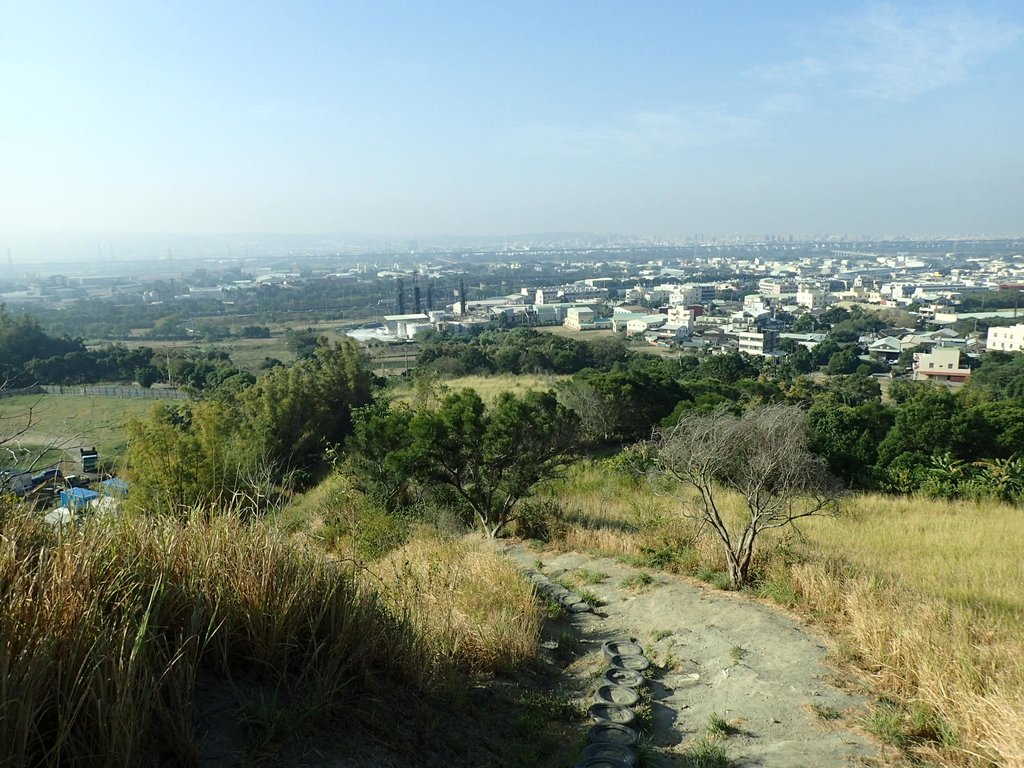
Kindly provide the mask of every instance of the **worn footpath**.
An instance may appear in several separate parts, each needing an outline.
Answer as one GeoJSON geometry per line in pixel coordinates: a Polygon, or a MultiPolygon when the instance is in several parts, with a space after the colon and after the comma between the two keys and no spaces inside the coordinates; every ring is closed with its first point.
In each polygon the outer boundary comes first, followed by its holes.
{"type": "Polygon", "coordinates": [[[582,650],[599,651],[601,641],[629,636],[639,642],[660,668],[651,685],[653,719],[648,735],[650,743],[645,765],[669,766],[678,764],[683,750],[706,732],[713,715],[726,720],[733,731],[725,743],[736,766],[777,766],[786,768],[885,764],[873,742],[840,722],[864,707],[867,700],[839,689],[829,681],[835,674],[825,663],[826,643],[802,624],[767,605],[745,597],[719,592],[670,575],[651,572],[653,582],[646,584],[634,577],[643,572],[610,559],[571,553],[541,552],[516,543],[504,549],[523,568],[539,568],[551,578],[569,577],[579,569],[605,577],[584,587],[601,601],[596,612],[571,616],[571,631],[582,650]]]}

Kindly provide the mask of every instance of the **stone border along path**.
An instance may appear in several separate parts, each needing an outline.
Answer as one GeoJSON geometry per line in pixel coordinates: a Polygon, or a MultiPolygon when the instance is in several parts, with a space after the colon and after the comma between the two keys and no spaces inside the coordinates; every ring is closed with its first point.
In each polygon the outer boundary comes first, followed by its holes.
{"type": "MultiPolygon", "coordinates": [[[[639,702],[640,696],[637,689],[647,682],[641,672],[650,667],[650,662],[644,655],[642,647],[627,640],[610,640],[603,643],[602,650],[610,665],[593,695],[594,702],[588,710],[595,723],[588,733],[588,743],[581,760],[574,768],[632,768],[638,764],[638,756],[634,748],[639,743],[640,732],[632,727],[636,720],[636,714],[632,707],[639,702]]],[[[524,569],[524,573],[540,593],[563,606],[568,614],[592,613],[592,607],[579,595],[532,569],[524,569]]]]}
{"type": "Polygon", "coordinates": [[[617,733],[621,745],[597,748],[592,742],[577,768],[628,768],[637,764],[636,750],[620,750],[637,732],[629,723],[633,697],[623,690],[644,684],[651,711],[644,749],[644,766],[675,766],[681,752],[703,735],[712,716],[724,718],[735,730],[724,742],[735,767],[815,768],[819,766],[882,766],[877,747],[866,736],[833,720],[831,716],[862,710],[869,698],[842,692],[826,681],[833,673],[824,663],[825,643],[797,621],[757,600],[700,586],[680,577],[630,567],[613,560],[574,553],[540,552],[518,543],[502,547],[543,594],[563,605],[578,643],[600,646],[609,668],[597,679],[590,714],[596,722],[590,733],[617,733]],[[578,594],[552,581],[582,568],[606,576],[600,583],[587,585],[601,603],[596,612],[578,594]],[[628,589],[619,583],[644,572],[655,580],[641,589],[628,589]],[[630,665],[647,666],[649,657],[658,664],[642,675],[632,676],[630,665]],[[639,641],[649,637],[647,657],[639,641]],[[533,570],[538,563],[551,577],[533,570]],[[619,667],[611,663],[612,655],[620,656],[619,667]]]}

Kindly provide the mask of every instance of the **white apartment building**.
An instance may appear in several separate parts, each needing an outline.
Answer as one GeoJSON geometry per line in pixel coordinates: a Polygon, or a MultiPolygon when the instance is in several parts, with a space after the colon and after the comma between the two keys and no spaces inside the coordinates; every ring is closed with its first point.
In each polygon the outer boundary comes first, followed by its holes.
{"type": "Polygon", "coordinates": [[[664,292],[664,300],[670,305],[688,305],[707,304],[713,301],[716,295],[716,287],[711,284],[698,284],[688,283],[686,284],[662,284],[655,287],[651,290],[660,296],[664,292]]]}
{"type": "Polygon", "coordinates": [[[667,315],[668,323],[674,326],[683,328],[687,336],[692,334],[694,325],[695,314],[693,310],[687,309],[681,306],[673,306],[668,309],[667,315]]]}
{"type": "Polygon", "coordinates": [[[625,328],[627,336],[642,334],[665,325],[668,319],[666,315],[655,314],[637,317],[628,320],[625,328]]]}
{"type": "Polygon", "coordinates": [[[767,297],[778,298],[784,294],[796,292],[797,286],[790,281],[777,278],[769,278],[762,278],[758,284],[758,289],[761,294],[767,297]]]}
{"type": "Polygon", "coordinates": [[[796,294],[796,304],[810,310],[823,309],[828,306],[828,292],[816,286],[805,284],[801,284],[796,294]]]}
{"type": "Polygon", "coordinates": [[[567,310],[567,314],[564,323],[565,326],[575,330],[581,330],[585,327],[593,324],[596,316],[594,310],[588,307],[572,307],[567,310]]]}
{"type": "Polygon", "coordinates": [[[1007,327],[989,327],[987,334],[986,349],[1010,352],[1024,351],[1024,324],[1019,324],[1007,327]]]}

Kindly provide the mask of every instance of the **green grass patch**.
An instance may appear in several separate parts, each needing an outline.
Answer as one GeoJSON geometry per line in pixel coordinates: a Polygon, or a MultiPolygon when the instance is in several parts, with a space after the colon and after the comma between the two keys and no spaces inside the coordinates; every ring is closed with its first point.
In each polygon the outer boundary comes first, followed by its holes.
{"type": "Polygon", "coordinates": [[[726,737],[739,733],[739,729],[728,721],[724,716],[718,713],[712,713],[706,726],[706,730],[711,736],[726,737]]]}
{"type": "Polygon", "coordinates": [[[812,711],[818,719],[824,722],[829,722],[841,719],[842,713],[834,707],[828,705],[816,703],[811,706],[812,711]]]}
{"type": "Polygon", "coordinates": [[[678,765],[682,768],[732,768],[735,764],[729,757],[726,749],[721,740],[713,737],[703,737],[698,739],[686,748],[681,755],[678,765]]]}
{"type": "Polygon", "coordinates": [[[620,580],[619,587],[624,589],[641,590],[655,583],[655,578],[649,574],[641,572],[624,578],[620,580]]]}
{"type": "Polygon", "coordinates": [[[864,721],[865,729],[883,742],[901,749],[907,747],[909,743],[909,739],[903,725],[903,712],[897,703],[884,699],[878,702],[871,710],[864,721]]]}
{"type": "Polygon", "coordinates": [[[585,568],[579,568],[574,571],[574,576],[577,582],[581,584],[597,584],[607,580],[609,574],[599,571],[592,570],[585,568]]]}
{"type": "Polygon", "coordinates": [[[697,578],[710,584],[716,588],[723,590],[728,590],[732,589],[732,584],[728,572],[706,567],[699,570],[697,574],[697,578]]]}
{"type": "Polygon", "coordinates": [[[784,577],[776,579],[769,579],[759,582],[752,590],[757,596],[786,607],[793,607],[799,604],[800,598],[790,579],[784,577]]]}
{"type": "Polygon", "coordinates": [[[21,447],[36,454],[40,448],[50,448],[49,460],[77,457],[77,448],[81,446],[97,447],[101,462],[118,463],[126,448],[125,422],[128,418],[146,415],[156,401],[138,399],[73,395],[17,395],[0,399],[0,437],[26,430],[17,440],[17,444],[4,445],[5,455],[0,458],[0,465],[7,466],[12,460],[11,451],[21,447]]]}
{"type": "Polygon", "coordinates": [[[617,558],[620,562],[636,568],[647,568],[677,573],[690,573],[699,565],[699,554],[693,547],[679,547],[668,544],[655,546],[641,546],[639,554],[630,554],[622,555],[617,558]]]}

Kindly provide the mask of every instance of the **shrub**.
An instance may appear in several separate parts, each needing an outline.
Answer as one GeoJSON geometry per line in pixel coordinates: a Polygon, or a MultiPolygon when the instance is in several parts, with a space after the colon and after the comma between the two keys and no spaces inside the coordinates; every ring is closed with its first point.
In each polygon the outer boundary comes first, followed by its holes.
{"type": "Polygon", "coordinates": [[[518,538],[527,539],[533,539],[545,542],[549,542],[560,537],[565,527],[563,510],[557,501],[549,499],[525,501],[521,503],[511,527],[511,533],[518,538]]]}

